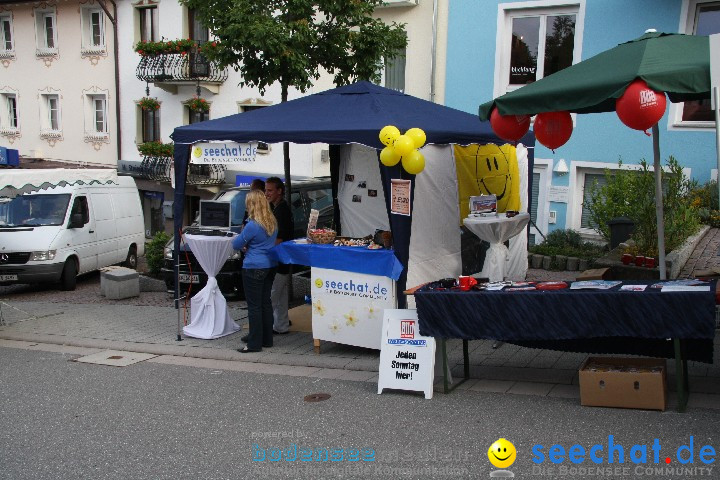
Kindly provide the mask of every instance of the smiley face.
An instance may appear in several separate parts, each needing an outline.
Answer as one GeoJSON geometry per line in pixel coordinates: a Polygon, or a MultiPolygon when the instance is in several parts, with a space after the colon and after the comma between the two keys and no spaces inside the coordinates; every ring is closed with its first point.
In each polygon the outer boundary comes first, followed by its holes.
{"type": "Polygon", "coordinates": [[[519,209],[519,176],[517,158],[505,147],[501,148],[493,145],[480,147],[475,155],[475,173],[479,194],[494,194],[497,198],[497,211],[501,213],[506,211],[519,209]]]}
{"type": "Polygon", "coordinates": [[[194,147],[196,148],[193,148],[193,155],[194,157],[199,158],[202,154],[202,149],[198,147],[194,147]]]}
{"type": "Polygon", "coordinates": [[[400,134],[399,128],[389,125],[382,128],[379,134],[379,138],[382,144],[388,146],[392,146],[397,138],[400,134]]]}
{"type": "Polygon", "coordinates": [[[513,444],[504,438],[499,438],[488,448],[488,457],[491,464],[497,468],[503,469],[507,468],[513,464],[516,458],[516,450],[513,444]]]}
{"type": "Polygon", "coordinates": [[[323,281],[319,278],[317,278],[314,282],[317,288],[321,288],[323,284],[323,281]]]}

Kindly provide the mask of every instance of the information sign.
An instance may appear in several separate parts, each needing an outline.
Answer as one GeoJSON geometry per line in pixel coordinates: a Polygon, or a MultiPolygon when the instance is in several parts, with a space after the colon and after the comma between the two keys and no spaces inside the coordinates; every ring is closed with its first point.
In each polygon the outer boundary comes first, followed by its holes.
{"type": "Polygon", "coordinates": [[[431,399],[433,395],[435,352],[435,338],[421,336],[419,333],[417,311],[413,309],[385,309],[383,320],[378,386],[378,395],[385,388],[416,391],[423,391],[426,399],[431,399]]]}

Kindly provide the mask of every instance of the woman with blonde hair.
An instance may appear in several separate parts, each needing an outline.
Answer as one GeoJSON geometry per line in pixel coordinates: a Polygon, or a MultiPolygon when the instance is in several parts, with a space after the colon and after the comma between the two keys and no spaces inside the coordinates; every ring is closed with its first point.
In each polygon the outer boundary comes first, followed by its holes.
{"type": "Polygon", "coordinates": [[[248,309],[249,327],[249,333],[241,339],[248,344],[243,348],[237,350],[243,353],[261,351],[263,347],[273,347],[273,313],[271,299],[271,290],[276,271],[277,261],[269,250],[274,247],[277,234],[277,223],[263,192],[258,190],[251,190],[247,195],[245,200],[246,210],[248,214],[248,222],[240,234],[233,241],[233,247],[237,250],[246,249],[242,272],[243,286],[248,309]]]}

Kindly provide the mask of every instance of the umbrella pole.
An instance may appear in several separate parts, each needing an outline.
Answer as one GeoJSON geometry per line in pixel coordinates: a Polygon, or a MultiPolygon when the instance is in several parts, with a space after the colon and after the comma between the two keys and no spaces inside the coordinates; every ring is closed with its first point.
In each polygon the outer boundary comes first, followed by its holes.
{"type": "Polygon", "coordinates": [[[652,128],[654,163],[656,206],[657,226],[658,244],[659,266],[660,279],[663,280],[667,279],[666,269],[665,254],[664,222],[663,205],[662,180],[662,170],[660,162],[659,131],[658,125],[656,123],[652,128]]]}
{"type": "MultiPolygon", "coordinates": [[[[720,102],[718,87],[713,87],[713,104],[715,120],[716,136],[716,152],[718,173],[717,182],[719,197],[719,203],[720,201],[720,105],[719,100],[720,102]]],[[[720,208],[720,205],[717,207],[720,208]]]]}

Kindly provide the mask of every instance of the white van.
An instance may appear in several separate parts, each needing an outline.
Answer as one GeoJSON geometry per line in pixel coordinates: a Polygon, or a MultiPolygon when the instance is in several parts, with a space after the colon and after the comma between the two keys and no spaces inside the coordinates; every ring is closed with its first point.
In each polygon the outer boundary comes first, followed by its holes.
{"type": "Polygon", "coordinates": [[[129,177],[117,177],[117,185],[88,185],[58,186],[11,198],[0,198],[0,285],[23,283],[59,282],[63,290],[75,290],[77,275],[122,262],[130,268],[136,268],[138,255],[144,255],[144,220],[138,191],[134,180],[129,177]]]}

